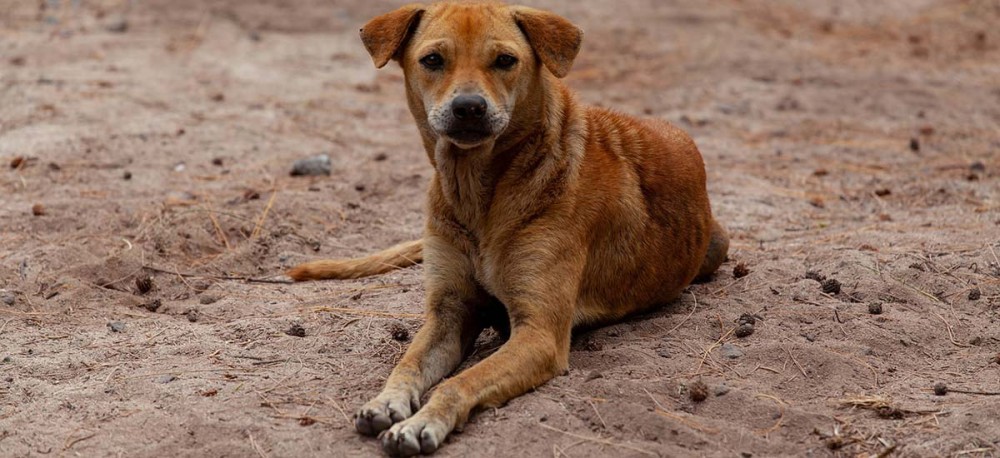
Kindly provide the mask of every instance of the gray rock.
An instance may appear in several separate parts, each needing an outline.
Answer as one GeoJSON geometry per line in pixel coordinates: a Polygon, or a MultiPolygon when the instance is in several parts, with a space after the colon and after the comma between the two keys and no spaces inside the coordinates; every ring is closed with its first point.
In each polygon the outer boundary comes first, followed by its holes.
{"type": "Polygon", "coordinates": [[[172,375],[163,375],[156,378],[155,382],[160,384],[164,384],[169,383],[177,379],[176,378],[176,377],[172,375]]]}
{"type": "Polygon", "coordinates": [[[117,16],[112,18],[107,22],[105,26],[105,30],[115,33],[124,33],[128,31],[129,25],[127,21],[123,16],[117,16]]]}
{"type": "Polygon", "coordinates": [[[126,326],[124,322],[119,321],[115,321],[113,322],[109,322],[108,325],[109,329],[113,332],[118,333],[124,332],[126,326]]]}
{"type": "Polygon", "coordinates": [[[732,359],[736,359],[743,356],[744,352],[737,347],[729,343],[727,343],[722,345],[720,349],[720,355],[726,358],[732,359]]]}
{"type": "Polygon", "coordinates": [[[200,304],[205,305],[207,305],[212,304],[216,302],[220,299],[218,296],[210,295],[204,295],[199,298],[199,300],[200,304]]]}
{"type": "Polygon", "coordinates": [[[730,392],[730,388],[724,384],[720,384],[720,385],[715,386],[713,390],[713,394],[718,397],[718,396],[722,396],[727,394],[730,392]]]}
{"type": "Polygon", "coordinates": [[[331,174],[331,160],[327,154],[322,154],[316,156],[298,160],[294,162],[291,173],[292,176],[319,176],[323,175],[328,176],[331,174]]]}
{"type": "Polygon", "coordinates": [[[10,306],[14,305],[16,300],[16,296],[12,292],[5,290],[0,290],[0,302],[2,302],[6,305],[10,306]]]}

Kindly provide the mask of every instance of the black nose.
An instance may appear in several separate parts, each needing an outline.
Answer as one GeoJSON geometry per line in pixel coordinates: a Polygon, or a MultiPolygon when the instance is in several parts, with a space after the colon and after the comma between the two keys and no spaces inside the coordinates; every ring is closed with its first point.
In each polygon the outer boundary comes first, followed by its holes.
{"type": "Polygon", "coordinates": [[[451,105],[455,118],[459,120],[476,120],[484,117],[487,110],[487,102],[482,96],[474,95],[460,95],[453,100],[451,105]]]}

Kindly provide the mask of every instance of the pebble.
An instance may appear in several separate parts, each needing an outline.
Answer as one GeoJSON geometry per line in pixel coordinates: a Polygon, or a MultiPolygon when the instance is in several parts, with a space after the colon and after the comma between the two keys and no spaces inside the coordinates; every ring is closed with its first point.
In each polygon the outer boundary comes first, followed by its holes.
{"type": "Polygon", "coordinates": [[[196,322],[200,319],[200,315],[199,310],[191,308],[193,309],[188,309],[185,314],[189,322],[196,322]]]}
{"type": "Polygon", "coordinates": [[[156,378],[156,383],[164,384],[169,383],[176,380],[176,377],[172,375],[163,375],[156,378]]]}
{"type": "Polygon", "coordinates": [[[821,283],[821,288],[824,293],[835,295],[841,293],[841,284],[838,280],[834,279],[827,279],[821,283]]]}
{"type": "Polygon", "coordinates": [[[14,305],[16,300],[16,296],[12,292],[5,290],[0,290],[0,302],[2,302],[6,305],[10,306],[14,305]]]}
{"type": "Polygon", "coordinates": [[[115,33],[124,33],[128,31],[129,25],[127,21],[124,17],[113,17],[105,26],[105,30],[115,33]]]}
{"type": "Polygon", "coordinates": [[[204,295],[199,298],[199,303],[203,305],[207,305],[212,304],[216,302],[220,299],[218,296],[210,295],[204,295]]]}
{"type": "Polygon", "coordinates": [[[729,393],[731,389],[727,386],[723,384],[722,384],[715,386],[713,389],[713,394],[718,397],[723,396],[729,393]]]}
{"type": "Polygon", "coordinates": [[[294,162],[291,173],[292,176],[318,176],[322,175],[329,176],[331,173],[331,162],[330,157],[326,154],[323,154],[299,160],[294,162]]]}
{"type": "Polygon", "coordinates": [[[868,305],[868,309],[869,313],[875,315],[879,315],[883,313],[883,307],[881,303],[876,302],[868,305]]]}
{"type": "Polygon", "coordinates": [[[744,353],[737,346],[727,343],[722,345],[720,349],[720,355],[726,358],[732,359],[736,359],[742,357],[744,353]]]}
{"type": "Polygon", "coordinates": [[[306,333],[305,329],[299,324],[294,324],[284,332],[288,335],[298,337],[305,337],[306,333]]]}
{"type": "Polygon", "coordinates": [[[124,332],[126,326],[124,322],[119,321],[115,321],[113,322],[109,322],[108,325],[109,329],[113,332],[118,333],[124,332]]]}

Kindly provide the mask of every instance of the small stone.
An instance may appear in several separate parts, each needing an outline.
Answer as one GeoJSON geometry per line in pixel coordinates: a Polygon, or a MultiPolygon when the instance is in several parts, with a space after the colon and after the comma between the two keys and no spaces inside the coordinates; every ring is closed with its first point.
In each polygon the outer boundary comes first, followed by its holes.
{"type": "Polygon", "coordinates": [[[881,188],[874,191],[877,197],[884,197],[888,196],[892,194],[891,190],[887,188],[881,188]]]}
{"type": "Polygon", "coordinates": [[[985,164],[981,161],[974,161],[970,166],[970,170],[974,172],[982,173],[985,172],[986,168],[985,164]]]}
{"type": "Polygon", "coordinates": [[[32,206],[32,214],[35,216],[42,216],[47,214],[47,212],[44,206],[45,205],[39,204],[41,203],[37,203],[32,206]]]}
{"type": "Polygon", "coordinates": [[[9,356],[5,356],[2,360],[2,363],[10,363],[12,360],[13,359],[9,356]]]}
{"type": "Polygon", "coordinates": [[[294,324],[284,332],[288,335],[298,337],[306,337],[306,332],[304,327],[299,324],[294,324]]]}
{"type": "Polygon", "coordinates": [[[974,336],[976,337],[971,338],[969,342],[970,345],[974,346],[978,346],[982,345],[984,339],[980,336],[974,336]]]}
{"type": "Polygon", "coordinates": [[[176,377],[172,375],[163,375],[156,378],[154,382],[161,384],[166,384],[176,380],[176,377]]]}
{"type": "Polygon", "coordinates": [[[604,377],[602,373],[598,371],[591,371],[587,376],[584,381],[587,382],[604,377]]]}
{"type": "Polygon", "coordinates": [[[708,395],[708,388],[706,384],[701,380],[697,380],[689,385],[688,389],[690,399],[695,402],[702,402],[707,399],[708,395]]]}
{"type": "Polygon", "coordinates": [[[294,162],[291,173],[292,176],[318,176],[322,175],[329,176],[331,173],[331,162],[330,158],[326,153],[312,157],[298,160],[294,162]]]}
{"type": "Polygon", "coordinates": [[[123,174],[123,179],[127,181],[132,179],[132,173],[129,171],[125,171],[123,174]]]}
{"type": "Polygon", "coordinates": [[[800,335],[810,342],[815,342],[817,338],[815,334],[811,333],[805,333],[800,335]]]}
{"type": "Polygon", "coordinates": [[[378,153],[373,159],[377,162],[381,162],[387,160],[388,157],[386,153],[378,153]]]}
{"type": "Polygon", "coordinates": [[[220,166],[220,167],[224,165],[224,159],[220,157],[217,157],[212,159],[211,163],[215,166],[220,166]]]}
{"type": "Polygon", "coordinates": [[[743,351],[734,345],[730,343],[726,343],[721,346],[720,351],[720,355],[726,358],[731,359],[736,359],[741,357],[744,355],[743,351]]]}
{"type": "Polygon", "coordinates": [[[980,299],[982,294],[980,289],[979,288],[975,288],[969,292],[968,296],[968,300],[972,301],[976,301],[980,299]]]}
{"type": "Polygon", "coordinates": [[[1000,353],[998,353],[994,356],[993,361],[993,362],[999,365],[1000,365],[1000,353]]]}
{"type": "Polygon", "coordinates": [[[124,332],[126,326],[124,322],[118,321],[113,321],[115,322],[110,322],[109,321],[108,326],[111,331],[115,333],[120,333],[124,332]]]}
{"type": "Polygon", "coordinates": [[[16,296],[12,292],[5,290],[0,290],[0,302],[2,302],[6,305],[10,306],[14,305],[16,300],[16,296]]]}
{"type": "Polygon", "coordinates": [[[910,139],[909,147],[911,151],[915,152],[919,152],[921,148],[920,143],[918,138],[914,137],[910,139]]]}
{"type": "Polygon", "coordinates": [[[189,322],[197,322],[200,318],[200,314],[198,310],[193,308],[192,309],[188,309],[185,314],[189,322]]]}
{"type": "Polygon", "coordinates": [[[749,336],[753,334],[755,330],[754,325],[748,323],[744,323],[746,324],[739,325],[735,331],[736,337],[740,338],[744,338],[749,336]]]}
{"type": "Polygon", "coordinates": [[[661,357],[670,359],[669,358],[672,356],[667,348],[660,348],[658,349],[657,350],[657,354],[661,357]]]}
{"type": "Polygon", "coordinates": [[[939,396],[943,396],[947,394],[949,390],[948,389],[947,385],[943,383],[938,383],[933,386],[934,393],[935,395],[939,396]]]}
{"type": "Polygon", "coordinates": [[[220,299],[218,296],[210,295],[202,295],[199,299],[199,303],[203,305],[207,305],[212,304],[216,302],[220,299]]]}
{"type": "Polygon", "coordinates": [[[15,156],[10,161],[9,165],[11,169],[17,169],[22,167],[22,165],[26,165],[26,158],[23,156],[15,156]]]}
{"type": "Polygon", "coordinates": [[[823,293],[835,295],[841,293],[841,284],[838,280],[834,279],[827,279],[821,283],[821,289],[823,293]]]}
{"type": "Polygon", "coordinates": [[[729,393],[731,389],[727,386],[723,384],[719,384],[721,385],[716,385],[713,389],[713,393],[715,397],[723,396],[729,393]]]}
{"type": "Polygon", "coordinates": [[[737,323],[740,325],[746,324],[755,325],[757,320],[752,314],[748,313],[744,313],[738,318],[737,323]]]}
{"type": "Polygon", "coordinates": [[[124,33],[128,31],[129,25],[127,21],[124,17],[119,16],[111,19],[105,26],[105,30],[114,33],[124,33]]]}
{"type": "Polygon", "coordinates": [[[868,306],[868,312],[873,315],[879,315],[883,313],[883,305],[880,303],[876,302],[874,303],[870,303],[868,306]]]}

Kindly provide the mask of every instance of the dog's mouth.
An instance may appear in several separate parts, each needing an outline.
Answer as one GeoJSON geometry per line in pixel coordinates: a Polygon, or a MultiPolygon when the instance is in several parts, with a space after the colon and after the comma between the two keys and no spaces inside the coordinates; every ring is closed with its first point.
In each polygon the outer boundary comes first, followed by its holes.
{"type": "Polygon", "coordinates": [[[482,144],[492,137],[492,132],[484,129],[451,129],[446,132],[446,137],[453,143],[461,148],[469,148],[481,145],[482,144]]]}

